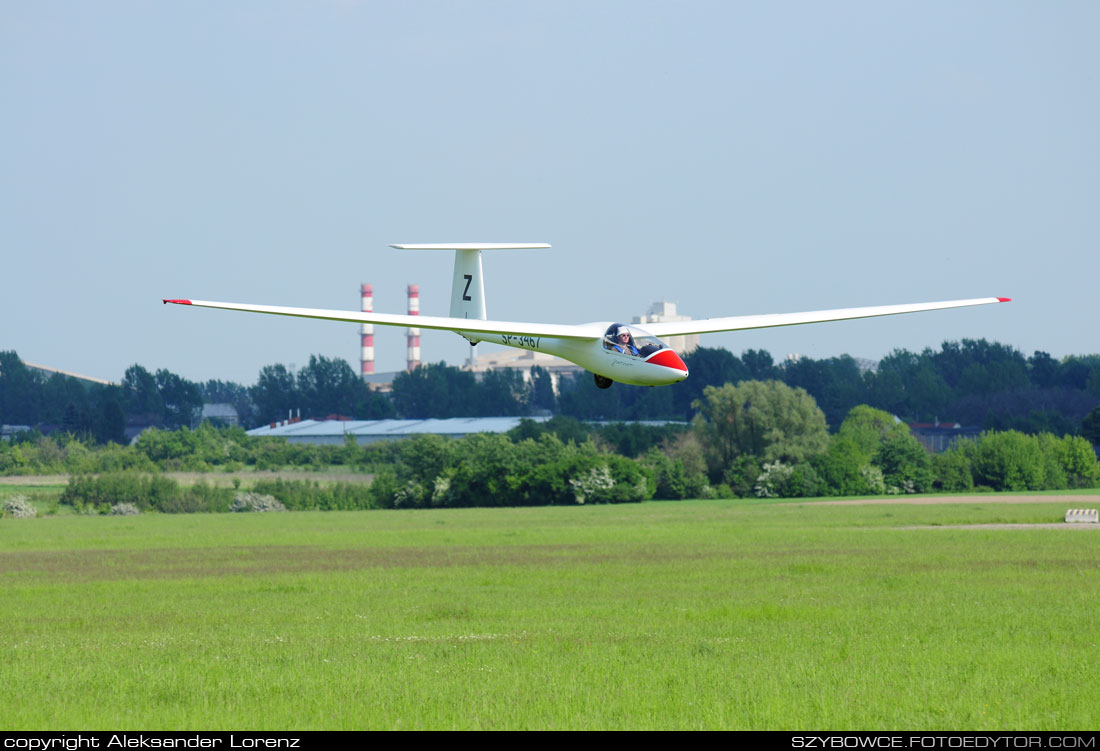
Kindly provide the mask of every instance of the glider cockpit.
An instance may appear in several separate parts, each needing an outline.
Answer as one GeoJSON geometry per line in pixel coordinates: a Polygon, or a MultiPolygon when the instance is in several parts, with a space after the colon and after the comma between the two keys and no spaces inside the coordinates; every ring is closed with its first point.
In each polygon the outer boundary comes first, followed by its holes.
{"type": "Polygon", "coordinates": [[[655,336],[635,326],[631,326],[619,323],[614,323],[606,330],[603,341],[605,349],[645,358],[662,349],[668,349],[667,345],[655,336]]]}

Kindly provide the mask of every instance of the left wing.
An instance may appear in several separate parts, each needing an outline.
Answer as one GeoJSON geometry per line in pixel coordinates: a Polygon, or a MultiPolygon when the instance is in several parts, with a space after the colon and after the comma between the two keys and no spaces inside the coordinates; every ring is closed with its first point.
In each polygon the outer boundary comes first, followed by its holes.
{"type": "Polygon", "coordinates": [[[641,324],[650,333],[658,337],[678,336],[793,325],[884,316],[1006,302],[1011,298],[990,297],[964,300],[827,310],[798,313],[751,315],[680,321],[661,322],[641,324]]]}
{"type": "Polygon", "coordinates": [[[169,303],[202,307],[317,319],[406,327],[445,330],[461,333],[482,334],[497,334],[583,340],[600,339],[606,324],[567,325],[500,321],[414,315],[389,314],[245,304],[179,299],[162,299],[165,304],[169,303]]]}

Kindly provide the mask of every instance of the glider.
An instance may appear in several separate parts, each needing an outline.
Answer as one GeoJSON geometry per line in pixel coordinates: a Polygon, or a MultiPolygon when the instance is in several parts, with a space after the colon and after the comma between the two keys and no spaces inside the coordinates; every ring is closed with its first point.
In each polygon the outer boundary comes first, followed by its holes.
{"type": "Polygon", "coordinates": [[[185,299],[163,299],[163,303],[348,322],[454,331],[473,344],[483,341],[521,349],[543,352],[566,359],[593,373],[597,387],[608,388],[614,382],[647,386],[668,385],[686,380],[689,371],[680,356],[660,338],[893,315],[1006,302],[1010,298],[992,297],[950,301],[827,310],[796,313],[754,315],[649,323],[644,327],[607,321],[570,325],[487,320],[481,254],[488,250],[550,248],[546,243],[452,243],[444,244],[397,244],[389,246],[401,250],[450,250],[455,252],[450,315],[446,317],[420,316],[232,303],[185,299]]]}

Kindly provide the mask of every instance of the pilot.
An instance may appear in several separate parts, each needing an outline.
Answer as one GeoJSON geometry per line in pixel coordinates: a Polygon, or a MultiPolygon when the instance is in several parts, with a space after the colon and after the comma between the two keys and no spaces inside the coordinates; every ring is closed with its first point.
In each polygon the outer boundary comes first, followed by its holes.
{"type": "Polygon", "coordinates": [[[640,353],[639,352],[633,341],[628,329],[624,326],[620,326],[612,341],[613,347],[620,352],[636,356],[640,353]]]}

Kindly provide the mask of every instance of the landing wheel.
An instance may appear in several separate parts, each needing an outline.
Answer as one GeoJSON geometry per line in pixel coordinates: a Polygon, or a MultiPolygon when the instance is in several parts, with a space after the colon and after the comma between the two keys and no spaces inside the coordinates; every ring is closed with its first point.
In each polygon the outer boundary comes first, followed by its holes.
{"type": "Polygon", "coordinates": [[[598,388],[603,389],[610,388],[613,382],[612,379],[602,376],[598,374],[594,374],[594,378],[595,384],[598,388]]]}

